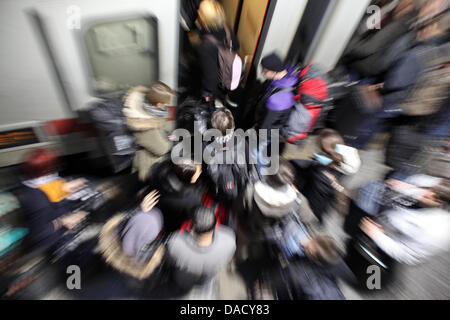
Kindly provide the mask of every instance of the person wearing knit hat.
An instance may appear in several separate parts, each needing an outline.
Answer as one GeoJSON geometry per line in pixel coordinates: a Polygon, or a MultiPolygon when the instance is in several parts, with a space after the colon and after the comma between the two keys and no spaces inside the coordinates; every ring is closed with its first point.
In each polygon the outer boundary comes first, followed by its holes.
{"type": "Polygon", "coordinates": [[[294,95],[292,91],[285,90],[296,85],[299,76],[290,69],[292,68],[286,68],[280,57],[275,52],[263,57],[261,61],[262,75],[269,83],[268,88],[265,95],[260,103],[265,105],[265,116],[260,118],[263,120],[259,123],[259,127],[263,129],[281,129],[288,119],[291,107],[294,105],[294,95]]]}
{"type": "MultiPolygon", "coordinates": [[[[268,82],[266,88],[265,94],[261,95],[259,99],[256,103],[256,111],[255,109],[257,129],[282,129],[288,121],[291,110],[295,103],[294,96],[294,88],[298,81],[298,74],[293,67],[289,67],[284,64],[279,56],[275,53],[271,53],[261,59],[262,75],[268,82]]],[[[263,150],[267,149],[267,154],[270,158],[271,143],[270,139],[261,142],[257,149],[252,151],[253,156],[256,155],[259,164],[257,169],[262,170],[262,167],[267,167],[270,160],[265,158],[263,150]]]]}
{"type": "Polygon", "coordinates": [[[284,65],[279,56],[275,53],[271,53],[263,58],[261,61],[261,65],[264,69],[277,72],[280,72],[284,70],[284,65]]]}

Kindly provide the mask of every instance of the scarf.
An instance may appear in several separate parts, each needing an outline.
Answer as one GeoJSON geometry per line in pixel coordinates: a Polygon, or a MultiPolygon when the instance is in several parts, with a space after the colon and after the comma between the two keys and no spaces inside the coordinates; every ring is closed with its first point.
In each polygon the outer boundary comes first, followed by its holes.
{"type": "Polygon", "coordinates": [[[150,105],[145,102],[145,94],[140,92],[131,92],[125,100],[123,109],[121,110],[126,118],[127,124],[132,130],[139,131],[143,131],[151,129],[159,128],[162,124],[168,117],[169,113],[168,108],[158,108],[154,106],[150,105]]]}

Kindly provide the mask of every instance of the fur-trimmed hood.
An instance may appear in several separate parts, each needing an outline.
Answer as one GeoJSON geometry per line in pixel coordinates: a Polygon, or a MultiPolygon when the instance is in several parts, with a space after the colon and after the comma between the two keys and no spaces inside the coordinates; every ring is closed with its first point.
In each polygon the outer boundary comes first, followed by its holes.
{"type": "Polygon", "coordinates": [[[141,92],[135,91],[129,94],[125,99],[124,104],[122,111],[126,119],[127,124],[132,130],[137,131],[143,131],[151,129],[159,128],[166,120],[168,116],[168,112],[164,110],[155,110],[155,112],[152,112],[151,107],[145,104],[145,94],[141,92]]]}
{"type": "Polygon", "coordinates": [[[286,185],[280,188],[276,189],[260,181],[257,181],[254,186],[254,191],[253,198],[256,204],[263,215],[267,217],[274,218],[279,218],[283,217],[292,211],[296,207],[298,198],[296,191],[289,185],[286,185]]]}
{"type": "Polygon", "coordinates": [[[141,280],[150,276],[157,267],[161,264],[165,251],[164,245],[161,244],[156,250],[152,257],[149,261],[143,262],[139,261],[135,258],[126,254],[123,250],[119,235],[119,227],[122,221],[127,216],[124,214],[117,214],[107,221],[102,230],[99,236],[99,244],[102,256],[105,260],[107,264],[111,265],[115,269],[136,279],[141,280]]]}

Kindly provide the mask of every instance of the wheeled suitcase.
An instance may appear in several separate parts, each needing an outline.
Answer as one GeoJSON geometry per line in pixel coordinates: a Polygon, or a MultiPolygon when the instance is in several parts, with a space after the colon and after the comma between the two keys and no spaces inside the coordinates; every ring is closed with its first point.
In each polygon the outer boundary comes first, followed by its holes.
{"type": "Polygon", "coordinates": [[[388,286],[391,282],[395,275],[395,269],[396,263],[394,259],[388,255],[377,246],[373,240],[363,234],[360,234],[348,242],[347,247],[347,253],[345,258],[345,262],[356,278],[358,287],[363,290],[382,289],[388,286]],[[379,288],[376,288],[377,284],[379,284],[379,288]],[[373,278],[379,276],[379,279],[373,278]]]}

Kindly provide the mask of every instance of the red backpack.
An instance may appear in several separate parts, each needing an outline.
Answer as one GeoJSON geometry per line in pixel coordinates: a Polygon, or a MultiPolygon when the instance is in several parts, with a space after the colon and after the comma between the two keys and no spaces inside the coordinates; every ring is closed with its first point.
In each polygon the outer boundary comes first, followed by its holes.
{"type": "MultiPolygon", "coordinates": [[[[318,120],[323,114],[323,107],[327,98],[328,100],[328,86],[329,80],[325,73],[315,64],[310,64],[301,70],[296,88],[294,92],[295,96],[294,98],[296,102],[298,102],[307,110],[309,117],[307,128],[300,129],[295,127],[295,123],[290,124],[293,121],[289,121],[286,138],[287,142],[295,144],[307,137],[310,132],[312,132],[318,120]]],[[[300,112],[299,108],[293,108],[290,118],[295,119],[296,115],[300,112]]]]}

